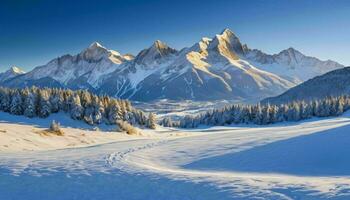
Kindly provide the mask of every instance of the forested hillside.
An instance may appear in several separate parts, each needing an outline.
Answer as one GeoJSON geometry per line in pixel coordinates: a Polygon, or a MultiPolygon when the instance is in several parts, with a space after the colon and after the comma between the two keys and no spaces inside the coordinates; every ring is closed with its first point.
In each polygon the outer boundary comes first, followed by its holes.
{"type": "Polygon", "coordinates": [[[335,70],[334,70],[306,81],[301,84],[294,87],[288,90],[282,94],[278,96],[272,97],[267,98],[262,101],[263,104],[267,103],[274,104],[278,104],[296,101],[305,100],[320,99],[324,98],[328,96],[332,96],[349,95],[350,93],[350,67],[347,67],[335,70]]]}
{"type": "Polygon", "coordinates": [[[24,115],[30,118],[34,117],[47,118],[51,113],[64,112],[70,115],[74,120],[82,120],[91,125],[97,125],[102,123],[111,124],[116,124],[118,120],[125,121],[133,125],[149,127],[154,128],[156,121],[154,115],[151,113],[147,115],[142,111],[133,107],[129,101],[111,98],[107,96],[97,96],[85,90],[74,91],[70,90],[45,88],[41,89],[34,87],[22,89],[12,89],[0,87],[0,111],[7,112],[16,115],[24,115]]]}
{"type": "Polygon", "coordinates": [[[207,125],[214,126],[218,125],[241,124],[255,124],[262,125],[286,121],[297,121],[314,117],[318,117],[337,116],[348,110],[350,107],[350,96],[343,95],[338,97],[329,97],[318,100],[302,101],[295,101],[287,104],[273,105],[268,104],[244,105],[235,105],[227,106],[221,109],[216,109],[194,116],[186,116],[178,122],[172,122],[170,118],[166,118],[162,120],[162,125],[167,126],[175,126],[185,128],[194,128],[200,125],[207,125]]]}

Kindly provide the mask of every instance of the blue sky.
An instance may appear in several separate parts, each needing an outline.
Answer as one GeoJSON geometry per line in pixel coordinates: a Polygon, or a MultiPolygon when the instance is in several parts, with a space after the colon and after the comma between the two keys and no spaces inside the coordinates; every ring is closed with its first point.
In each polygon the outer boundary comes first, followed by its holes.
{"type": "Polygon", "coordinates": [[[154,40],[160,39],[176,49],[191,45],[196,42],[202,37],[207,36],[211,37],[220,32],[225,28],[230,28],[239,36],[243,43],[247,43],[250,48],[257,48],[269,53],[276,53],[291,46],[306,54],[324,59],[332,59],[346,65],[350,65],[350,0],[288,0],[241,0],[192,0],[163,1],[157,0],[101,0],[97,1],[33,0],[2,0],[0,7],[0,72],[15,64],[27,70],[45,63],[54,58],[67,53],[74,54],[79,52],[93,42],[98,41],[108,48],[116,50],[122,53],[131,53],[136,54],[142,49],[151,45],[154,40]]]}

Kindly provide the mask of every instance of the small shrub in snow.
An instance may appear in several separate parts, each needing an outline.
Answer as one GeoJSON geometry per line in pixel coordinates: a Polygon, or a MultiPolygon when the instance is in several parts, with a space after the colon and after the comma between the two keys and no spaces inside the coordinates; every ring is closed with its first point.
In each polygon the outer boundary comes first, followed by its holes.
{"type": "Polygon", "coordinates": [[[119,129],[120,130],[124,131],[128,134],[130,135],[134,135],[138,134],[138,133],[137,129],[128,123],[128,122],[120,120],[117,120],[116,123],[119,129]]]}
{"type": "Polygon", "coordinates": [[[96,131],[100,131],[99,127],[93,127],[93,129],[91,130],[96,131]]]}
{"type": "Polygon", "coordinates": [[[49,130],[50,132],[55,133],[55,134],[60,136],[64,135],[64,133],[61,129],[60,127],[60,123],[59,123],[54,120],[51,122],[51,124],[49,130]]]}

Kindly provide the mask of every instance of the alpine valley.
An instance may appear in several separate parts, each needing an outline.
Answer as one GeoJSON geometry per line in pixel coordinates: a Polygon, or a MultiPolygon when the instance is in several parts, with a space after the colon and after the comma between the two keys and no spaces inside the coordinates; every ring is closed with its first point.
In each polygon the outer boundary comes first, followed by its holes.
{"type": "Polygon", "coordinates": [[[86,49],[76,55],[64,55],[54,59],[45,65],[39,66],[26,73],[14,67],[6,72],[0,74],[0,85],[7,87],[28,87],[32,86],[45,87],[54,87],[74,89],[87,89],[97,94],[106,94],[115,97],[140,101],[148,101],[160,99],[185,100],[218,100],[222,99],[241,100],[260,100],[267,97],[278,95],[308,79],[345,66],[331,60],[323,61],[313,57],[307,56],[292,48],[284,50],[277,54],[270,55],[259,50],[249,48],[246,44],[242,44],[240,40],[231,30],[226,29],[212,38],[203,38],[197,43],[192,46],[178,50],[170,47],[158,40],[135,56],[128,54],[123,55],[114,50],[110,50],[96,42],[92,44],[86,49]]]}

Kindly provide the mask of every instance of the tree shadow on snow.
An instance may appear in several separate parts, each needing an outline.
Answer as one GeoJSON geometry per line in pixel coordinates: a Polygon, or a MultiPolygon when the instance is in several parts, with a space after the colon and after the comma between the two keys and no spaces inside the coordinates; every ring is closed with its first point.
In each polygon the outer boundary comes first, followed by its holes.
{"type": "Polygon", "coordinates": [[[277,173],[310,176],[350,176],[350,124],[345,126],[314,133],[310,135],[300,136],[263,145],[248,150],[205,159],[194,162],[185,166],[187,168],[213,170],[234,171],[264,173],[277,173]]]}

